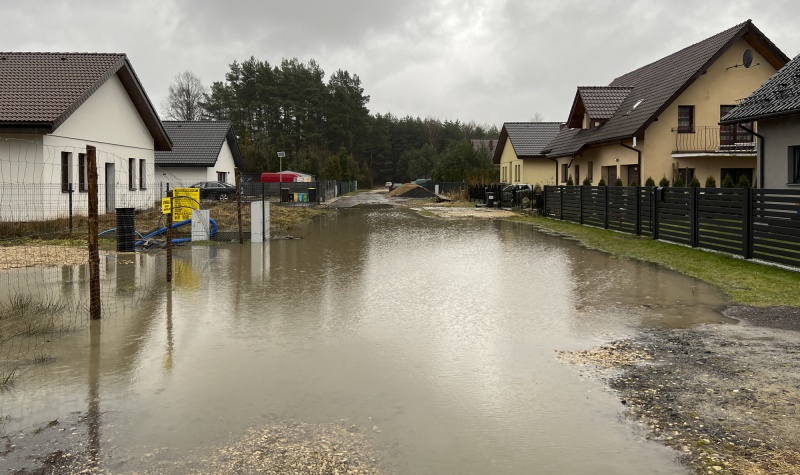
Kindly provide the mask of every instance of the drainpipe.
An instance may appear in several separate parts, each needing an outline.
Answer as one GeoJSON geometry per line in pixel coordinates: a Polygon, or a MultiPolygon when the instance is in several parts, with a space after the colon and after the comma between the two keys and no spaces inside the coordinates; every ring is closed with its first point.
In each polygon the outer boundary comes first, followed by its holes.
{"type": "Polygon", "coordinates": [[[750,133],[759,138],[758,151],[758,158],[757,162],[759,170],[759,188],[765,188],[764,177],[764,156],[765,138],[751,128],[749,128],[741,124],[738,124],[740,128],[750,133]]]}
{"type": "MultiPolygon", "coordinates": [[[[642,162],[642,154],[641,150],[640,150],[628,145],[622,141],[619,144],[623,147],[637,152],[637,166],[639,174],[639,181],[641,182],[643,177],[642,162]]],[[[638,183],[638,186],[643,186],[642,183],[638,183]]]]}

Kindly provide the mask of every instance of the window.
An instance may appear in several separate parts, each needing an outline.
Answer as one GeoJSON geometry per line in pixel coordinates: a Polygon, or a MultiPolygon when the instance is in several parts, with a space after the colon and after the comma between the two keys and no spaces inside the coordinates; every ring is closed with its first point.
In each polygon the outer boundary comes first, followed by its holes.
{"type": "Polygon", "coordinates": [[[72,177],[72,154],[69,152],[61,152],[61,192],[67,192],[71,191],[72,177]]]}
{"type": "Polygon", "coordinates": [[[678,133],[694,133],[694,106],[678,106],[678,133]]]}
{"type": "Polygon", "coordinates": [[[587,174],[587,178],[591,181],[593,181],[593,161],[589,161],[588,164],[587,169],[588,167],[587,174]]]}
{"type": "MultiPolygon", "coordinates": [[[[725,125],[720,126],[720,142],[721,148],[730,149],[732,148],[737,149],[741,147],[751,148],[754,142],[753,135],[741,127],[740,125],[752,130],[753,126],[752,121],[739,124],[725,125]]],[[[720,118],[725,117],[735,106],[733,105],[720,105],[720,118]]]]}
{"type": "Polygon", "coordinates": [[[566,183],[568,179],[568,174],[569,168],[568,164],[562,164],[561,167],[561,183],[566,183]]]}
{"type": "Polygon", "coordinates": [[[146,189],[146,160],[141,158],[139,161],[139,187],[142,191],[146,189]]]}
{"type": "Polygon", "coordinates": [[[678,174],[686,187],[688,187],[691,181],[695,176],[695,168],[678,168],[678,174]]]}
{"type": "Polygon", "coordinates": [[[504,184],[506,181],[507,171],[507,167],[503,165],[502,170],[502,175],[501,180],[504,184]]]}
{"type": "Polygon", "coordinates": [[[217,172],[217,181],[224,183],[227,183],[227,177],[228,173],[226,172],[217,172]]]}
{"type": "Polygon", "coordinates": [[[129,158],[129,165],[128,169],[129,173],[129,190],[136,190],[136,175],[135,171],[136,167],[136,158],[129,158]]]}
{"type": "Polygon", "coordinates": [[[722,184],[726,176],[730,175],[733,181],[734,186],[738,186],[739,181],[743,175],[745,176],[750,184],[751,187],[754,186],[753,179],[753,168],[722,168],[721,170],[720,179],[719,183],[722,184]]]}
{"type": "Polygon", "coordinates": [[[82,153],[78,153],[78,178],[79,186],[78,188],[80,192],[84,192],[88,191],[87,178],[88,177],[87,172],[86,154],[82,153]]]}
{"type": "Polygon", "coordinates": [[[791,146],[788,148],[789,156],[789,168],[788,183],[793,184],[800,184],[800,146],[791,146]]]}
{"type": "Polygon", "coordinates": [[[576,164],[574,167],[574,184],[576,185],[580,185],[580,172],[579,165],[576,164]]]}

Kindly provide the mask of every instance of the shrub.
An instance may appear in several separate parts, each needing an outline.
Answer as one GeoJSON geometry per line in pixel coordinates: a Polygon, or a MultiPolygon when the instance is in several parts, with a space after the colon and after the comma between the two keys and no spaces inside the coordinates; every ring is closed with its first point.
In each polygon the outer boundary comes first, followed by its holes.
{"type": "Polygon", "coordinates": [[[604,179],[602,178],[601,178],[598,183],[598,186],[606,186],[606,183],[604,179]]]}
{"type": "Polygon", "coordinates": [[[689,187],[695,188],[699,188],[700,187],[700,183],[698,179],[695,177],[693,177],[689,184],[689,187]]]}
{"type": "Polygon", "coordinates": [[[735,186],[734,182],[730,174],[726,174],[726,175],[723,180],[721,187],[724,188],[734,188],[735,186]]]}
{"type": "Polygon", "coordinates": [[[673,182],[673,186],[676,187],[684,187],[685,185],[685,184],[680,176],[677,176],[673,182]]]}
{"type": "Polygon", "coordinates": [[[669,185],[669,181],[665,176],[660,180],[659,185],[659,186],[664,187],[668,187],[669,185]]]}
{"type": "Polygon", "coordinates": [[[655,182],[652,177],[648,177],[645,183],[645,186],[649,187],[653,187],[655,186],[655,182]]]}
{"type": "Polygon", "coordinates": [[[591,181],[588,177],[583,180],[583,185],[586,186],[591,186],[592,182],[591,181]]]}
{"type": "Polygon", "coordinates": [[[630,186],[638,186],[638,184],[636,180],[632,180],[629,185],[630,186]]]}
{"type": "Polygon", "coordinates": [[[750,186],[750,182],[748,178],[744,175],[741,175],[738,181],[737,186],[739,188],[749,188],[750,186]]]}
{"type": "Polygon", "coordinates": [[[574,184],[573,178],[569,175],[566,184],[568,186],[573,186],[574,184]]]}
{"type": "Polygon", "coordinates": [[[713,176],[708,176],[705,182],[705,187],[708,188],[716,188],[716,182],[713,176]]]}
{"type": "Polygon", "coordinates": [[[614,181],[614,186],[623,186],[623,182],[622,182],[621,178],[617,178],[615,182],[614,181]]]}

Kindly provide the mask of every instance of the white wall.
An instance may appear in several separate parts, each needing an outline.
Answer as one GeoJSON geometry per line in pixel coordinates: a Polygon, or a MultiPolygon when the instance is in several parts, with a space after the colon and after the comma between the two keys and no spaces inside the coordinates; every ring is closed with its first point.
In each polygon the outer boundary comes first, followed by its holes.
{"type": "Polygon", "coordinates": [[[0,184],[12,186],[25,196],[18,196],[13,200],[0,198],[0,220],[9,221],[49,219],[55,217],[67,217],[69,212],[69,194],[61,192],[61,152],[71,152],[71,173],[74,190],[73,199],[74,214],[87,214],[87,193],[78,191],[78,154],[85,153],[86,145],[93,145],[97,148],[98,182],[100,186],[99,212],[106,212],[105,193],[106,182],[105,171],[106,163],[114,163],[114,203],[116,207],[150,208],[158,186],[154,174],[154,140],[118,77],[114,76],[105,83],[60,126],[52,134],[44,135],[0,136],[0,184]],[[135,159],[134,176],[134,189],[129,189],[129,158],[135,159]],[[145,189],[140,188],[139,160],[145,160],[145,189]],[[23,189],[22,184],[41,184],[41,186],[23,189]]]}
{"type": "Polygon", "coordinates": [[[227,183],[235,184],[235,165],[231,149],[226,139],[222,146],[216,163],[214,167],[210,167],[208,170],[207,180],[212,181],[217,181],[217,172],[226,172],[228,177],[227,183]]]}
{"type": "Polygon", "coordinates": [[[800,189],[800,185],[787,183],[789,179],[789,158],[788,147],[793,146],[800,146],[800,117],[796,116],[758,121],[758,132],[764,136],[764,184],[759,188],[782,189],[800,189]]]}

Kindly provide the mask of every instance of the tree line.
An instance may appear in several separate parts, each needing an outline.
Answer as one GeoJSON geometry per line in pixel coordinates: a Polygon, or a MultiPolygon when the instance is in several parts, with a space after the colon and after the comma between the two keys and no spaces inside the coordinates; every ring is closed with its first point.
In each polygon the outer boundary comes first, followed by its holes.
{"type": "Polygon", "coordinates": [[[300,62],[296,59],[283,59],[278,66],[252,57],[242,62],[233,61],[223,81],[216,81],[207,89],[193,73],[187,71],[176,76],[162,109],[166,117],[175,120],[228,120],[232,122],[245,163],[245,172],[277,171],[279,167],[277,152],[284,151],[283,168],[312,174],[322,179],[357,180],[362,183],[378,183],[426,178],[443,181],[493,182],[498,178],[487,149],[472,146],[472,139],[495,139],[500,135],[497,127],[432,118],[398,117],[391,114],[371,114],[367,107],[369,100],[358,76],[341,69],[327,77],[317,61],[300,62]]]}

